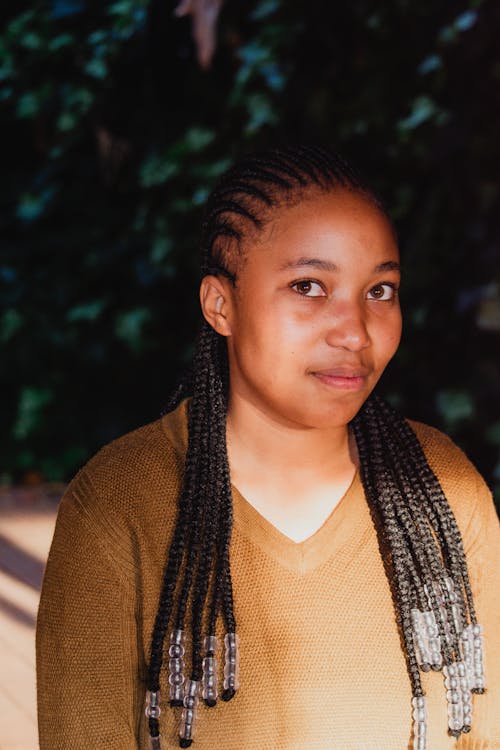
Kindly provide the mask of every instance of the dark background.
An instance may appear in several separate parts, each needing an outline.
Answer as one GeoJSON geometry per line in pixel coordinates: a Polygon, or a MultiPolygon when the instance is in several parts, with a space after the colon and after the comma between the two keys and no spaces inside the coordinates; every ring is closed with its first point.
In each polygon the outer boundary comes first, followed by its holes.
{"type": "Polygon", "coordinates": [[[0,423],[1,427],[0,476],[3,482],[68,479],[93,452],[108,440],[157,417],[180,370],[188,362],[197,325],[197,230],[202,204],[216,177],[242,152],[294,140],[331,145],[364,169],[385,198],[400,235],[404,272],[401,296],[406,330],[400,351],[383,379],[382,391],[409,416],[444,429],[464,448],[500,496],[500,430],[498,349],[500,328],[499,227],[499,7],[495,2],[440,2],[436,0],[334,3],[317,0],[225,1],[218,20],[216,50],[210,68],[198,64],[199,47],[193,40],[193,18],[174,16],[175,4],[162,0],[53,0],[3,5],[0,14],[0,122],[2,138],[2,179],[0,185],[0,423]]]}

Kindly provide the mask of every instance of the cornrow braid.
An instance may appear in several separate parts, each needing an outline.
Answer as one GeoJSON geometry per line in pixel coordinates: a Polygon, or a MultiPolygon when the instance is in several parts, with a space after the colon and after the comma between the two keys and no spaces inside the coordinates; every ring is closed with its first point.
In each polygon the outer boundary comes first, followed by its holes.
{"type": "MultiPolygon", "coordinates": [[[[426,707],[420,672],[442,669],[448,693],[448,731],[456,737],[471,729],[471,692],[483,692],[481,627],[477,622],[461,536],[452,511],[414,433],[404,418],[373,393],[351,423],[359,454],[361,478],[379,540],[402,639],[412,691],[414,750],[426,750],[426,707]]],[[[238,688],[238,640],[229,554],[233,511],[226,438],[229,374],[226,341],[203,321],[197,342],[193,365],[171,396],[166,411],[174,410],[188,395],[188,442],[183,486],[179,496],[177,517],[167,557],[151,643],[146,702],[151,750],[160,750],[160,673],[163,665],[166,633],[171,628],[168,652],[170,704],[183,706],[178,745],[189,748],[193,740],[193,727],[200,696],[208,707],[216,706],[218,694],[216,625],[220,617],[225,627],[225,659],[222,700],[231,700],[238,688]],[[191,642],[190,658],[186,658],[186,640],[191,642]],[[185,663],[189,663],[189,678],[185,676],[185,663]]],[[[286,147],[245,157],[221,178],[208,200],[202,227],[202,274],[223,275],[236,285],[240,262],[244,262],[245,240],[263,229],[274,208],[299,202],[309,192],[342,189],[358,192],[383,211],[382,202],[346,162],[331,152],[312,146],[286,147]]]]}

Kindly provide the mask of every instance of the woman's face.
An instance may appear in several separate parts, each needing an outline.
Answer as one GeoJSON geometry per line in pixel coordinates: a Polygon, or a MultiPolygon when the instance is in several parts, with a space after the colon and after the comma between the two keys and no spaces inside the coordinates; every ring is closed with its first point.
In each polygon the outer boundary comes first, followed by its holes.
{"type": "Polygon", "coordinates": [[[229,290],[227,339],[230,371],[230,408],[236,399],[243,399],[269,417],[284,425],[323,428],[345,425],[354,417],[374,387],[399,344],[401,332],[401,315],[397,291],[400,280],[398,247],[390,225],[383,213],[362,195],[343,190],[310,197],[294,207],[280,209],[255,241],[247,244],[245,258],[238,275],[236,288],[229,290]]]}

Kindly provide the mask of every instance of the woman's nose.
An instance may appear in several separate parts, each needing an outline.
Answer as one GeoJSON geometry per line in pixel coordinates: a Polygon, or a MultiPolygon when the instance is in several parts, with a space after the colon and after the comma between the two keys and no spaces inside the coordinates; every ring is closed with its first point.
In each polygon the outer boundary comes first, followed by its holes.
{"type": "Polygon", "coordinates": [[[326,340],[329,346],[343,348],[350,351],[360,351],[367,348],[371,343],[367,327],[365,316],[365,312],[361,304],[353,302],[341,301],[337,301],[332,303],[328,318],[326,322],[326,340]]]}

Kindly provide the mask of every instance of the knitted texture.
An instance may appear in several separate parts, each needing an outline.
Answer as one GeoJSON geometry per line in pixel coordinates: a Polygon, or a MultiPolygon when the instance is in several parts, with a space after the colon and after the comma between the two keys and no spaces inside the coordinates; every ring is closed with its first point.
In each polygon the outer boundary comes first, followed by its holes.
{"type": "MultiPolygon", "coordinates": [[[[313,536],[298,545],[279,532],[234,489],[234,526],[231,545],[232,571],[241,655],[241,689],[233,700],[214,709],[201,707],[195,743],[196,750],[262,750],[263,746],[277,750],[403,750],[411,745],[411,691],[386,574],[360,479],[357,474],[350,488],[324,524],[313,536]]],[[[37,627],[37,655],[40,750],[145,750],[149,747],[144,709],[146,665],[168,543],[173,526],[186,446],[186,411],[184,402],[177,410],[106,445],[73,479],[62,501],[44,580],[37,627]]],[[[460,450],[443,433],[418,423],[411,423],[453,509],[463,536],[479,621],[484,627],[488,693],[474,697],[473,729],[457,742],[447,734],[446,705],[442,674],[431,672],[422,676],[429,711],[428,746],[431,750],[489,750],[500,747],[500,685],[499,608],[498,522],[487,486],[460,450]]],[[[179,714],[167,706],[166,674],[162,674],[163,709],[160,721],[163,749],[176,748],[179,714]]]]}

